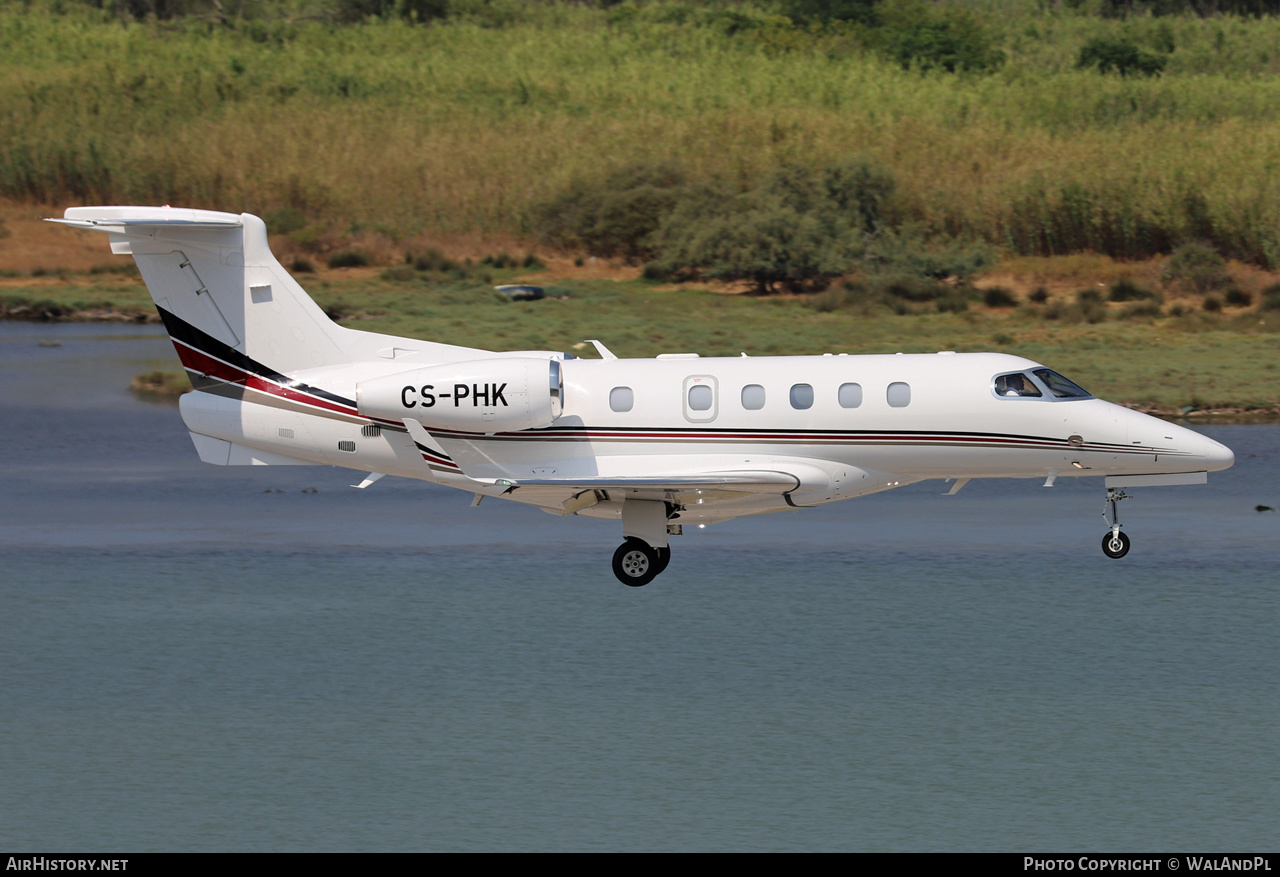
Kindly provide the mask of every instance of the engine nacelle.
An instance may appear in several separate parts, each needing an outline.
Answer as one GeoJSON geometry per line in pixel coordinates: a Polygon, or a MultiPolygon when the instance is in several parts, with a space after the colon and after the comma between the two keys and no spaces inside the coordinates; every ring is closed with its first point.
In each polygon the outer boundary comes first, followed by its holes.
{"type": "Polygon", "coordinates": [[[358,411],[365,416],[399,421],[407,417],[418,420],[425,427],[485,433],[505,432],[550,426],[562,412],[563,384],[560,361],[514,357],[451,363],[417,369],[362,381],[356,387],[358,411]]]}

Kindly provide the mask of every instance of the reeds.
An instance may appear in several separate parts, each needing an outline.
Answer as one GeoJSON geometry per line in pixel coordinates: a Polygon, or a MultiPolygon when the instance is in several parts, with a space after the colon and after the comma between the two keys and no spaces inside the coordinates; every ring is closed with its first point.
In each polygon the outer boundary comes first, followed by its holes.
{"type": "Polygon", "coordinates": [[[170,203],[263,214],[292,207],[309,220],[404,237],[423,230],[528,235],[535,212],[571,185],[633,162],[674,161],[691,173],[750,183],[782,163],[831,164],[860,153],[877,159],[896,177],[896,218],[930,230],[980,237],[1013,253],[1050,254],[1089,250],[1129,259],[1168,251],[1186,240],[1207,240],[1225,255],[1272,267],[1280,263],[1280,21],[1228,18],[1120,22],[1033,11],[1028,4],[1005,0],[1003,42],[1011,60],[995,75],[977,76],[910,72],[865,51],[774,50],[761,41],[639,16],[619,24],[597,9],[558,6],[495,30],[464,21],[422,26],[385,21],[346,26],[309,22],[231,28],[192,24],[175,28],[0,10],[0,195],[49,203],[170,203]],[[1162,77],[1136,80],[1074,69],[1075,56],[1088,37],[1113,31],[1147,43],[1168,37],[1175,46],[1162,77]]]}

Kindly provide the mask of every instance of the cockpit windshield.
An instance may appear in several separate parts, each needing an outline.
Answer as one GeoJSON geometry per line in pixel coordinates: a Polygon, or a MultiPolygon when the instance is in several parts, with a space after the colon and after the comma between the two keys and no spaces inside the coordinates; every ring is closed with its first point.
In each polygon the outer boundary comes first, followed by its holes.
{"type": "Polygon", "coordinates": [[[1047,368],[1043,368],[1034,370],[1034,375],[1045,384],[1053,395],[1058,398],[1088,398],[1092,395],[1079,386],[1057,373],[1047,368]]]}
{"type": "Polygon", "coordinates": [[[1005,397],[1041,397],[1042,393],[1027,376],[1020,372],[1001,375],[995,378],[995,391],[998,396],[1005,397]]]}

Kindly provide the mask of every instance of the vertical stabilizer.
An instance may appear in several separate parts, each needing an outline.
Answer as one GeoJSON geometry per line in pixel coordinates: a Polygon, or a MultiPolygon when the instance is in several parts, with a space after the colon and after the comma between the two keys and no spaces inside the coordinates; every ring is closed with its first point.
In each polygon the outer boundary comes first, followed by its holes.
{"type": "Polygon", "coordinates": [[[210,211],[147,207],[87,207],[68,209],[61,223],[110,233],[113,253],[131,253],[185,364],[189,365],[189,350],[215,358],[269,363],[272,371],[287,374],[306,369],[349,364],[352,360],[346,331],[334,324],[285,270],[270,251],[265,224],[259,217],[210,211]]]}

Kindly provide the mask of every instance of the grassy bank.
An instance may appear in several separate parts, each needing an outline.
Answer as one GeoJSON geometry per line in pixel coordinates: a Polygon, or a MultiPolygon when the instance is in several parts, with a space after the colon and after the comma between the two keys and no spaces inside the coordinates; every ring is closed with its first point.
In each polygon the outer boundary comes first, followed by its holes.
{"type": "Polygon", "coordinates": [[[576,179],[594,179],[628,162],[672,160],[694,173],[748,182],[787,162],[818,165],[865,154],[885,165],[897,181],[893,218],[939,232],[976,235],[1011,253],[1103,252],[1126,258],[1166,252],[1183,239],[1209,239],[1227,255],[1264,265],[1280,264],[1280,59],[1280,20],[1173,17],[1114,20],[1038,7],[1029,0],[976,3],[1008,61],[988,75],[907,70],[848,36],[814,36],[782,23],[736,30],[670,3],[610,10],[556,4],[532,5],[498,23],[470,17],[424,25],[376,20],[348,25],[309,21],[123,23],[91,9],[60,15],[8,5],[0,16],[0,195],[46,203],[172,203],[284,217],[303,244],[336,233],[532,235],[534,211],[576,179]],[[1167,49],[1164,75],[1148,78],[1107,75],[1074,66],[1082,45],[1100,35],[1167,49]]]}
{"type": "MultiPolygon", "coordinates": [[[[427,282],[418,276],[384,280],[377,269],[327,272],[305,284],[325,310],[351,327],[493,349],[558,349],[594,357],[586,338],[599,338],[621,356],[646,357],[665,352],[697,352],[703,355],[926,352],[947,349],[962,351],[996,350],[1028,356],[1060,370],[1103,398],[1169,413],[1187,407],[1280,410],[1279,315],[1246,308],[1212,315],[1197,311],[1155,319],[1121,319],[1122,304],[1104,305],[1107,317],[1096,323],[1049,317],[1070,297],[1055,294],[1045,304],[987,309],[978,298],[962,313],[817,310],[809,297],[755,298],[697,289],[670,290],[641,281],[621,282],[563,279],[548,287],[551,297],[537,302],[510,302],[479,281],[427,282]]],[[[41,282],[10,280],[0,290],[0,315],[31,319],[146,319],[154,313],[142,283],[85,274],[41,282]]],[[[546,280],[537,273],[501,272],[492,280],[546,280]]]]}

